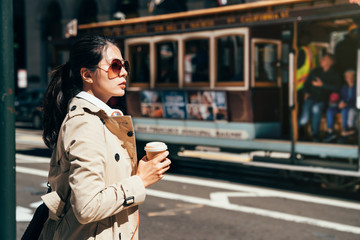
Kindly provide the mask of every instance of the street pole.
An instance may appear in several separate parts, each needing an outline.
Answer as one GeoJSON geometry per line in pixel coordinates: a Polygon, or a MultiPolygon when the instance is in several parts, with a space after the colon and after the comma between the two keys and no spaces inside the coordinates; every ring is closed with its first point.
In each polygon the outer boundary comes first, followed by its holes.
{"type": "Polygon", "coordinates": [[[13,4],[12,0],[0,0],[0,14],[1,18],[0,25],[0,187],[1,196],[0,199],[0,239],[12,240],[16,239],[16,204],[15,189],[16,185],[15,162],[15,138],[14,115],[14,53],[13,30],[13,4]]]}

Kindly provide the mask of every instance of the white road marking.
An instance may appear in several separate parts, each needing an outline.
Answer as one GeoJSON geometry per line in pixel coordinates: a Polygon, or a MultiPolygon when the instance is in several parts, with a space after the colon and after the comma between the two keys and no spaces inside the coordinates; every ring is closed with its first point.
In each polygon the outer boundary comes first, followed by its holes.
{"type": "Polygon", "coordinates": [[[33,203],[32,204],[31,202],[30,207],[35,209],[40,206],[43,202],[44,201],[38,201],[33,203]]]}
{"type": "MultiPolygon", "coordinates": [[[[312,196],[308,196],[303,194],[292,193],[281,191],[274,190],[237,184],[225,183],[207,180],[197,179],[189,177],[182,177],[171,175],[166,175],[163,180],[203,186],[214,188],[219,188],[228,190],[244,192],[240,195],[252,193],[258,196],[270,196],[277,197],[299,201],[308,202],[345,208],[360,210],[360,204],[358,203],[340,200],[329,199],[325,198],[312,196]]],[[[25,167],[17,166],[15,171],[27,174],[35,175],[39,176],[48,177],[48,171],[25,167]]]]}
{"type": "Polygon", "coordinates": [[[46,147],[45,143],[43,141],[41,136],[39,135],[32,135],[22,134],[18,133],[17,135],[16,133],[15,139],[16,143],[28,145],[37,146],[46,147]]]}
{"type": "MultiPolygon", "coordinates": [[[[307,224],[330,229],[357,234],[360,234],[360,227],[348,225],[327,221],[305,217],[268,210],[232,204],[227,200],[228,204],[219,204],[219,201],[224,201],[217,199],[213,200],[167,192],[151,189],[147,189],[147,194],[156,197],[182,201],[197,204],[201,204],[212,207],[252,214],[263,216],[286,221],[307,224]]],[[[255,194],[252,196],[270,196],[290,199],[298,201],[303,201],[345,208],[360,210],[360,204],[341,200],[334,200],[318,197],[308,196],[301,194],[292,193],[281,191],[272,190],[256,187],[252,187],[239,184],[222,183],[214,181],[197,179],[188,177],[181,177],[167,174],[163,180],[210,187],[213,188],[218,188],[235,191],[241,191],[238,196],[251,196],[248,194],[255,194]]],[[[48,176],[48,171],[41,170],[30,168],[17,166],[15,171],[23,173],[46,177],[48,176]]],[[[229,196],[229,193],[223,193],[222,199],[225,196],[229,196]]],[[[27,213],[24,209],[21,211],[27,213]]]]}
{"type": "Polygon", "coordinates": [[[360,210],[360,204],[358,203],[347,201],[331,199],[324,198],[307,195],[276,190],[272,190],[259,187],[247,186],[243,184],[239,184],[225,183],[219,182],[188,177],[184,177],[172,175],[167,174],[163,179],[163,180],[183,183],[208,187],[213,188],[217,188],[229,190],[234,191],[246,192],[255,193],[261,195],[266,195],[293,200],[307,202],[315,203],[319,204],[351,209],[360,210]]]}
{"type": "Polygon", "coordinates": [[[19,166],[16,166],[16,172],[28,174],[33,175],[45,177],[48,177],[48,171],[42,170],[31,168],[19,166]]]}
{"type": "MultiPolygon", "coordinates": [[[[299,201],[315,203],[324,205],[328,205],[343,208],[347,208],[351,209],[360,210],[360,204],[358,203],[340,200],[329,199],[320,197],[310,196],[302,194],[292,193],[281,191],[274,190],[237,184],[225,183],[207,180],[197,179],[189,177],[183,177],[171,175],[167,174],[163,179],[163,180],[203,186],[214,188],[219,188],[228,190],[244,192],[240,195],[253,193],[257,196],[270,196],[277,197],[299,201]]],[[[25,167],[17,166],[15,171],[27,174],[35,175],[39,176],[48,177],[48,171],[25,167]]]]}
{"type": "Polygon", "coordinates": [[[266,194],[262,194],[251,192],[213,192],[211,193],[210,194],[210,198],[211,200],[219,203],[220,204],[230,204],[229,197],[277,197],[277,196],[266,194]]]}
{"type": "Polygon", "coordinates": [[[46,157],[30,156],[31,155],[18,154],[17,152],[16,157],[16,163],[50,163],[50,158],[46,157]]]}
{"type": "Polygon", "coordinates": [[[226,204],[222,205],[215,201],[208,199],[178,194],[155,190],[153,189],[147,189],[147,194],[156,197],[187,202],[195,204],[200,204],[216,208],[219,208],[232,211],[235,211],[267,217],[292,222],[307,224],[320,227],[339,231],[352,233],[356,234],[360,234],[360,227],[352,226],[333,222],[316,219],[305,217],[284,213],[262,209],[256,208],[233,204],[226,204]]]}
{"type": "MultiPolygon", "coordinates": [[[[198,179],[189,177],[182,177],[168,174],[162,179],[166,181],[171,181],[189,184],[194,185],[204,186],[214,188],[219,188],[233,191],[237,191],[255,194],[258,196],[271,196],[294,200],[299,201],[315,203],[332,206],[351,209],[360,210],[360,204],[358,203],[347,201],[331,199],[289,192],[276,190],[272,190],[258,187],[248,186],[241,184],[224,183],[207,180],[198,179]]],[[[39,176],[48,176],[48,172],[46,171],[35,169],[22,167],[17,167],[17,171],[24,173],[27,173],[35,175],[39,172],[39,176]]],[[[16,154],[16,160],[20,159],[27,160],[37,162],[50,162],[50,158],[44,158],[40,157],[36,158],[25,156],[27,155],[16,154]]]]}
{"type": "Polygon", "coordinates": [[[31,209],[19,206],[16,206],[16,221],[19,222],[29,222],[32,218],[33,214],[33,210],[31,209]]]}

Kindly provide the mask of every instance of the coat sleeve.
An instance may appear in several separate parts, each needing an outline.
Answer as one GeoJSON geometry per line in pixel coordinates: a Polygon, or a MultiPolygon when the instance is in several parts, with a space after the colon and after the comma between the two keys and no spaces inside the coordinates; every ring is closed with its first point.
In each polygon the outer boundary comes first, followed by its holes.
{"type": "Polygon", "coordinates": [[[66,124],[65,122],[63,133],[64,150],[70,163],[69,176],[69,183],[71,190],[70,202],[76,217],[80,223],[84,224],[100,220],[116,214],[130,206],[138,205],[145,200],[145,189],[142,180],[137,176],[130,176],[122,181],[109,186],[105,186],[105,166],[106,148],[104,128],[105,127],[98,117],[90,114],[85,114],[71,118],[66,124]]]}

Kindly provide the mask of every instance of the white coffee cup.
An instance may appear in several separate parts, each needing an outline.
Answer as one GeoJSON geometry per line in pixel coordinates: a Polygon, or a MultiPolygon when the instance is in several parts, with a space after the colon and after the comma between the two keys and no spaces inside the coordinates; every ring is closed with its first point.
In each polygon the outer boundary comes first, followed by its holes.
{"type": "Polygon", "coordinates": [[[150,142],[148,143],[147,143],[144,149],[145,149],[148,161],[153,159],[158,155],[164,152],[168,149],[166,144],[162,142],[150,142]]]}

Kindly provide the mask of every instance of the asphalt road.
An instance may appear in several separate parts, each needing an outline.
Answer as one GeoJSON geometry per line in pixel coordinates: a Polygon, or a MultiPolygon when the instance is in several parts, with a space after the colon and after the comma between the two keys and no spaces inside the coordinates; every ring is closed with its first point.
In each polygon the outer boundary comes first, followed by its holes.
{"type": "MultiPolygon", "coordinates": [[[[147,197],[145,203],[140,206],[140,240],[181,240],[185,239],[198,240],[246,239],[253,240],[261,239],[280,240],[301,240],[305,239],[334,240],[356,240],[360,239],[360,201],[355,195],[338,193],[326,194],[299,190],[279,188],[277,184],[273,185],[267,181],[262,187],[260,183],[252,184],[247,181],[243,183],[190,175],[182,175],[172,172],[166,176],[163,180],[147,189],[147,197]]],[[[45,193],[50,153],[45,147],[41,140],[41,132],[24,128],[16,128],[17,168],[17,182],[16,186],[17,200],[17,239],[20,239],[37,205],[41,203],[40,196],[45,193]]]]}

